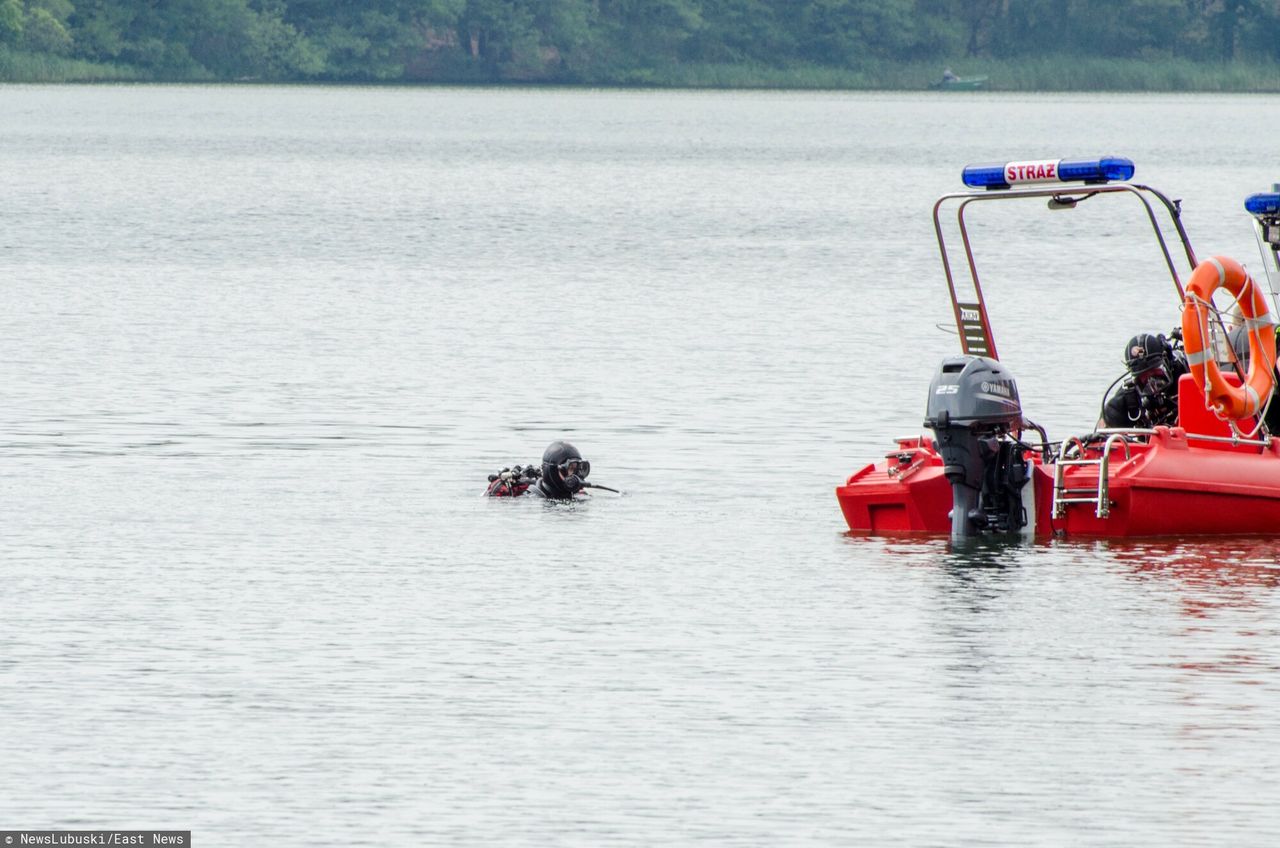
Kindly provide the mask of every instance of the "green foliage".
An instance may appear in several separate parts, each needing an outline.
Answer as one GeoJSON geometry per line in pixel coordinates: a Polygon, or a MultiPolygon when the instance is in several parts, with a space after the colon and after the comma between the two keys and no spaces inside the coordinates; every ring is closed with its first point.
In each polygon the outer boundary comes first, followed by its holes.
{"type": "Polygon", "coordinates": [[[534,28],[534,16],[531,4],[517,0],[468,0],[458,19],[457,30],[459,40],[475,59],[485,64],[492,73],[500,73],[504,67],[519,67],[522,59],[536,52],[539,38],[534,28]]]}
{"type": "Polygon", "coordinates": [[[19,40],[23,32],[24,12],[22,0],[0,0],[0,44],[12,44],[19,40]]]}
{"type": "Polygon", "coordinates": [[[784,14],[763,0],[704,0],[702,7],[702,25],[695,30],[685,48],[685,56],[691,60],[714,63],[747,63],[754,66],[777,61],[779,57],[795,55],[798,45],[798,33],[790,26],[784,14]]]}
{"type": "Polygon", "coordinates": [[[599,0],[602,36],[608,47],[603,54],[611,62],[644,66],[658,57],[678,57],[683,46],[703,24],[699,0],[599,0]]]}
{"type": "Polygon", "coordinates": [[[62,57],[94,67],[129,68],[139,76],[173,80],[525,81],[618,84],[800,85],[921,87],[949,63],[962,73],[988,73],[995,87],[1237,88],[1280,89],[1280,0],[0,0],[0,44],[13,50],[0,78],[23,79],[22,73],[43,73],[30,57],[62,57]]]}
{"type": "Polygon", "coordinates": [[[57,55],[64,55],[69,52],[72,46],[72,39],[62,22],[58,20],[50,10],[43,8],[33,8],[27,10],[23,23],[22,44],[24,48],[33,52],[57,55]]]}
{"type": "Polygon", "coordinates": [[[300,34],[295,28],[278,17],[264,16],[259,18],[251,36],[250,54],[253,58],[253,65],[262,77],[268,79],[290,79],[312,77],[323,73],[325,69],[324,53],[312,42],[300,34]]]}
{"type": "Polygon", "coordinates": [[[133,14],[126,5],[101,0],[79,0],[71,19],[77,52],[86,59],[99,61],[116,59],[125,51],[125,32],[133,18],[133,14]]]}
{"type": "Polygon", "coordinates": [[[921,42],[917,25],[920,20],[914,0],[814,0],[804,6],[802,38],[816,49],[818,58],[833,65],[855,67],[868,60],[912,57],[920,53],[921,42]]]}

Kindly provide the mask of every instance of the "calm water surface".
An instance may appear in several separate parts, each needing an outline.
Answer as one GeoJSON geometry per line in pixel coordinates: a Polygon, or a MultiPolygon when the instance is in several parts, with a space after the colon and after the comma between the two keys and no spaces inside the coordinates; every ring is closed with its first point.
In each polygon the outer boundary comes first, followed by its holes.
{"type": "MultiPolygon", "coordinates": [[[[284,88],[1,87],[0,371],[0,755],[0,827],[190,828],[201,845],[1270,845],[1280,832],[1280,542],[1243,539],[950,547],[943,541],[846,537],[832,488],[900,436],[919,432],[928,381],[939,360],[957,348],[928,212],[967,162],[1115,153],[1138,162],[1138,178],[1181,198],[1195,247],[1260,265],[1242,198],[1279,180],[1280,97],[772,94],[284,88]],[[593,478],[626,491],[571,507],[481,499],[486,473],[533,458],[563,435],[593,460],[593,478]]],[[[1099,202],[1068,212],[986,210],[974,226],[1002,357],[1018,378],[1026,411],[1056,438],[1089,429],[1130,334],[1175,326],[1179,306],[1132,204],[1099,202]]]]}

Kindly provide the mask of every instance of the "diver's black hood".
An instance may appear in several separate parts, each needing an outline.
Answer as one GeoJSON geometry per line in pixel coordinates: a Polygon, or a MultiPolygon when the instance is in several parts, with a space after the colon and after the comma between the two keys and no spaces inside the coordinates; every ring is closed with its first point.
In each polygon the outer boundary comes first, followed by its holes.
{"type": "Polygon", "coordinates": [[[539,487],[548,498],[567,499],[574,497],[576,490],[570,489],[560,477],[558,466],[569,459],[582,459],[580,452],[570,443],[563,441],[557,441],[550,444],[543,454],[539,487]]]}
{"type": "Polygon", "coordinates": [[[1164,336],[1150,333],[1142,333],[1128,340],[1126,346],[1124,360],[1126,367],[1132,374],[1137,375],[1165,361],[1170,352],[1170,348],[1164,336]]]}

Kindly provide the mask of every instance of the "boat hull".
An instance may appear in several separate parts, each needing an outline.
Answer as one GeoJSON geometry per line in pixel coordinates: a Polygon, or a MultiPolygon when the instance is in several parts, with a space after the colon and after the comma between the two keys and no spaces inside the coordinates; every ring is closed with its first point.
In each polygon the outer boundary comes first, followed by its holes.
{"type": "MultiPolygon", "coordinates": [[[[1128,537],[1260,534],[1280,535],[1280,440],[1266,448],[1199,440],[1182,429],[1160,427],[1148,441],[1114,445],[1107,470],[1106,509],[1101,509],[1098,500],[1064,503],[1055,511],[1056,466],[1042,462],[1038,454],[1028,455],[1032,470],[1022,496],[1028,514],[1024,533],[1041,539],[1055,536],[1128,537]]],[[[927,437],[899,440],[898,450],[856,472],[835,491],[849,529],[858,533],[948,535],[951,529],[952,486],[943,473],[943,461],[927,437]]],[[[1061,468],[1061,491],[1098,492],[1100,464],[1061,468]]],[[[1103,446],[1087,447],[1084,457],[1100,458],[1103,446]]]]}
{"type": "Polygon", "coordinates": [[[932,84],[933,89],[944,91],[969,91],[978,90],[984,88],[987,81],[987,77],[966,78],[961,78],[953,80],[941,80],[932,84]]]}

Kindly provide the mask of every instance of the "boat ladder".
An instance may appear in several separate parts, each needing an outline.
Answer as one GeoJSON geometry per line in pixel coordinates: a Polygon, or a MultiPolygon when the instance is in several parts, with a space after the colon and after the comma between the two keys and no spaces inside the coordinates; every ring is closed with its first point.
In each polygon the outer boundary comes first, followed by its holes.
{"type": "MultiPolygon", "coordinates": [[[[1109,498],[1109,464],[1112,447],[1116,444],[1123,446],[1126,461],[1131,456],[1124,434],[1114,433],[1107,438],[1100,457],[1096,459],[1060,459],[1055,463],[1052,514],[1054,518],[1064,517],[1068,504],[1095,504],[1095,516],[1101,519],[1108,518],[1112,504],[1109,498]],[[1096,488],[1067,488],[1065,478],[1066,468],[1095,465],[1098,469],[1098,480],[1096,488]]],[[[1063,452],[1065,457],[1067,444],[1073,442],[1077,445],[1081,458],[1085,455],[1084,441],[1078,438],[1073,438],[1064,443],[1063,452]]]]}

